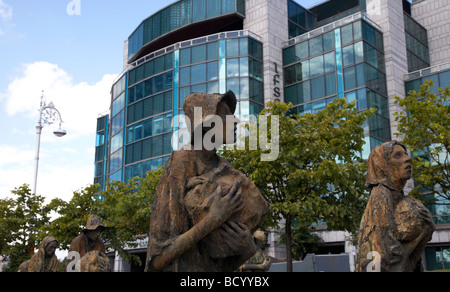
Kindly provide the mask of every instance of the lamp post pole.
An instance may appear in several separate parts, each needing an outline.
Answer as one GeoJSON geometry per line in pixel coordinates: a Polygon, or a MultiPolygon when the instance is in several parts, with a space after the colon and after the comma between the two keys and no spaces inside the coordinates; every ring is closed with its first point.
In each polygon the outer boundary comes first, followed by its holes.
{"type": "Polygon", "coordinates": [[[32,193],[36,194],[37,185],[38,169],[39,161],[40,143],[41,135],[44,123],[50,125],[54,123],[59,121],[60,125],[58,130],[53,133],[58,137],[62,137],[66,135],[66,131],[61,129],[62,120],[60,112],[56,108],[51,101],[47,106],[43,93],[42,93],[39,111],[39,117],[38,122],[36,128],[36,143],[35,156],[34,179],[32,193]]]}

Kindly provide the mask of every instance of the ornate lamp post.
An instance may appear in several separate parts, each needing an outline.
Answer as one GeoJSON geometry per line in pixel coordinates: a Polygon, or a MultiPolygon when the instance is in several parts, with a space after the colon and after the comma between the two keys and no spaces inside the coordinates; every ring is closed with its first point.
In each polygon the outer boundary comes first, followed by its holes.
{"type": "Polygon", "coordinates": [[[41,133],[44,125],[50,125],[59,122],[59,129],[53,132],[56,137],[64,137],[67,133],[65,130],[61,129],[61,124],[63,123],[60,112],[56,109],[53,103],[51,102],[47,104],[44,97],[44,94],[42,93],[39,111],[39,119],[36,128],[36,135],[37,133],[36,142],[36,147],[35,166],[34,177],[33,194],[37,194],[36,193],[38,170],[40,143],[41,133]]]}

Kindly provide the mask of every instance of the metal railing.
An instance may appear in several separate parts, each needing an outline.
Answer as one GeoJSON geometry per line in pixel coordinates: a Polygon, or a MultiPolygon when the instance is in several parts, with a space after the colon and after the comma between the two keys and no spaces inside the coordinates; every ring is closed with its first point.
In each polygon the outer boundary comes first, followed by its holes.
{"type": "Polygon", "coordinates": [[[314,37],[328,32],[352,22],[362,19],[379,29],[382,29],[379,25],[367,17],[367,14],[363,12],[359,12],[343,18],[335,21],[329,24],[325,25],[296,37],[289,40],[283,43],[283,48],[285,48],[304,41],[314,37]]]}

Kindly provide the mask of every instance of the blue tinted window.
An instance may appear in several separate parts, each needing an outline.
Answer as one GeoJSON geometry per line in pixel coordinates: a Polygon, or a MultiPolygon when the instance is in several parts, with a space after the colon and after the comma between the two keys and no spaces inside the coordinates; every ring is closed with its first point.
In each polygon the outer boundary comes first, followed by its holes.
{"type": "Polygon", "coordinates": [[[214,59],[218,59],[218,42],[214,42],[212,43],[208,43],[207,46],[207,59],[210,60],[214,59]]]}
{"type": "Polygon", "coordinates": [[[180,50],[180,66],[188,65],[191,64],[191,48],[188,48],[180,50]]]}
{"type": "Polygon", "coordinates": [[[324,80],[324,76],[321,76],[317,78],[311,80],[311,84],[312,92],[311,90],[312,95],[311,96],[312,100],[318,99],[324,97],[325,95],[325,89],[324,80]]]}
{"type": "Polygon", "coordinates": [[[189,67],[185,67],[180,69],[180,84],[181,86],[185,85],[189,85],[191,83],[190,80],[190,76],[191,68],[189,67]]]}
{"type": "Polygon", "coordinates": [[[207,56],[206,53],[206,45],[202,45],[198,46],[192,47],[192,63],[196,63],[203,62],[205,61],[207,56]]]}
{"type": "Polygon", "coordinates": [[[202,20],[206,18],[206,1],[204,0],[192,0],[193,2],[193,21],[197,21],[202,20]]]}
{"type": "Polygon", "coordinates": [[[320,56],[310,59],[310,77],[314,77],[320,75],[324,73],[323,56],[322,54],[321,56],[320,56]]]}
{"type": "Polygon", "coordinates": [[[221,5],[220,1],[214,0],[207,0],[207,18],[215,17],[216,16],[220,14],[220,5],[221,5]]]}
{"type": "Polygon", "coordinates": [[[322,36],[317,36],[319,37],[314,38],[309,41],[310,54],[311,56],[319,54],[323,52],[322,40],[322,36]]]}
{"type": "Polygon", "coordinates": [[[193,84],[203,82],[207,81],[206,80],[206,63],[201,64],[195,65],[191,67],[191,83],[193,84]]]}
{"type": "Polygon", "coordinates": [[[235,58],[237,59],[228,59],[227,62],[227,77],[238,77],[239,75],[239,59],[235,58]]]}
{"type": "Polygon", "coordinates": [[[238,56],[239,54],[239,39],[228,39],[230,40],[226,40],[227,56],[229,57],[238,56]]]}
{"type": "Polygon", "coordinates": [[[207,63],[207,80],[210,81],[217,80],[218,78],[218,61],[213,61],[215,62],[211,62],[207,63]]]}

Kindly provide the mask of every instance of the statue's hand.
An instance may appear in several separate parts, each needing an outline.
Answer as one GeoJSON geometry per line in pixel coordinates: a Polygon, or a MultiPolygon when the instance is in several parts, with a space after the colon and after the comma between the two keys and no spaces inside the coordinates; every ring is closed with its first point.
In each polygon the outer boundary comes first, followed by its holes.
{"type": "Polygon", "coordinates": [[[230,190],[226,195],[224,195],[220,186],[217,187],[216,193],[212,202],[210,208],[208,215],[211,220],[215,221],[217,227],[227,221],[231,216],[242,208],[242,202],[243,204],[242,195],[242,189],[240,185],[240,182],[236,182],[230,190]]]}
{"type": "Polygon", "coordinates": [[[253,236],[248,227],[244,224],[239,222],[235,222],[230,220],[222,225],[220,231],[223,237],[224,241],[233,252],[234,254],[238,254],[244,257],[250,258],[252,256],[256,253],[256,247],[253,236]]]}

